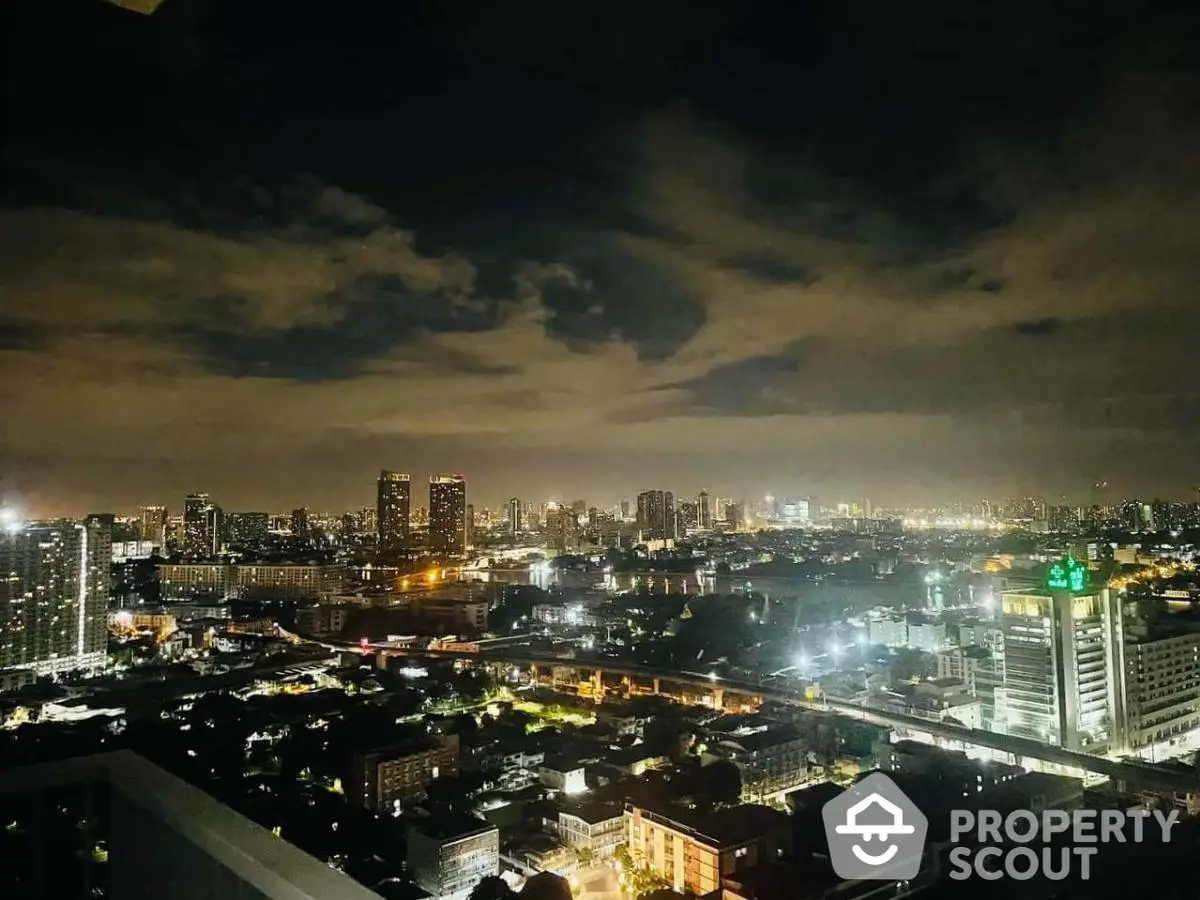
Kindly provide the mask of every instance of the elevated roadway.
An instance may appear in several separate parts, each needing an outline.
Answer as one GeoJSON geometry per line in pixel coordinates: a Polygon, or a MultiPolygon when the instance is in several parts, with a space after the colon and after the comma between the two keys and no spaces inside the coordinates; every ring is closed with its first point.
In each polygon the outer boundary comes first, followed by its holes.
{"type": "MultiPolygon", "coordinates": [[[[872,724],[927,733],[942,738],[1012,754],[1018,758],[1030,758],[1101,775],[1149,789],[1200,793],[1200,772],[1189,770],[1172,771],[1136,761],[1112,759],[1053,746],[1037,741],[889,711],[878,710],[839,700],[810,700],[791,690],[784,690],[755,681],[713,677],[700,673],[655,668],[616,660],[589,660],[518,648],[487,650],[478,653],[395,648],[382,644],[371,644],[367,649],[380,651],[392,656],[500,663],[522,666],[560,666],[621,676],[665,680],[673,683],[743,693],[816,711],[829,711],[872,724]]],[[[360,644],[322,644],[331,649],[364,651],[360,644]]]]}

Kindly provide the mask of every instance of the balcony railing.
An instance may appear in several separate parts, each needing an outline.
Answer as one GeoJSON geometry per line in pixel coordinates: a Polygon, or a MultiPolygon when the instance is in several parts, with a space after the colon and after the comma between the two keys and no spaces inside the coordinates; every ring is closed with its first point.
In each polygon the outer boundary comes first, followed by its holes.
{"type": "Polygon", "coordinates": [[[210,900],[379,900],[377,895],[199,790],[128,750],[4,771],[0,779],[0,896],[7,900],[72,900],[76,898],[115,900],[210,900]]]}

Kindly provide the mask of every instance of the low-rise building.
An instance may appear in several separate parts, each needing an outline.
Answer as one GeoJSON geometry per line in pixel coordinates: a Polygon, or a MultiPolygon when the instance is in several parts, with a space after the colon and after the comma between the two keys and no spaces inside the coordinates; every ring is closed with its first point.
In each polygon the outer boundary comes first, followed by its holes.
{"type": "Polygon", "coordinates": [[[741,775],[743,802],[764,803],[800,786],[808,779],[807,749],[797,727],[790,723],[773,726],[743,729],[708,743],[702,758],[705,763],[718,759],[725,759],[735,764],[741,775]]]}
{"type": "Polygon", "coordinates": [[[540,783],[549,788],[570,795],[582,793],[586,790],[585,771],[583,766],[566,762],[561,760],[545,760],[537,769],[537,778],[540,783]]]}
{"type": "Polygon", "coordinates": [[[930,653],[938,653],[946,647],[946,630],[945,623],[939,619],[935,619],[918,615],[910,617],[907,626],[907,646],[914,649],[930,653]]]}
{"type": "Polygon", "coordinates": [[[433,816],[413,826],[409,831],[407,845],[407,860],[410,871],[419,886],[438,900],[467,900],[471,890],[483,877],[499,875],[499,832],[495,826],[470,816],[443,814],[433,816]]]}
{"type": "Polygon", "coordinates": [[[919,742],[906,740],[891,744],[882,744],[879,749],[879,769],[885,772],[932,779],[950,786],[953,794],[978,794],[1015,779],[1026,773],[1021,767],[1000,762],[971,759],[965,753],[945,749],[919,742]]]}
{"type": "Polygon", "coordinates": [[[354,755],[352,762],[351,783],[348,800],[369,810],[376,811],[422,796],[428,783],[438,778],[458,774],[459,740],[457,734],[431,734],[415,742],[354,755]]]}
{"type": "Polygon", "coordinates": [[[625,842],[627,834],[625,809],[609,804],[590,803],[574,805],[560,811],[552,830],[564,844],[577,850],[588,850],[598,859],[611,857],[617,847],[625,842]]]}
{"type": "Polygon", "coordinates": [[[1147,752],[1156,745],[1166,743],[1200,727],[1200,631],[1186,631],[1165,634],[1135,620],[1127,629],[1127,641],[1124,648],[1125,744],[1131,752],[1147,752]]]}
{"type": "Polygon", "coordinates": [[[704,895],[720,889],[723,876],[782,857],[791,840],[791,827],[788,815],[765,806],[744,804],[709,814],[701,814],[687,810],[654,811],[633,805],[628,807],[628,841],[631,853],[677,892],[704,895]]]}
{"type": "Polygon", "coordinates": [[[318,637],[338,636],[345,627],[354,608],[348,604],[320,604],[298,608],[295,614],[295,627],[301,634],[318,637]]]}
{"type": "Polygon", "coordinates": [[[937,679],[957,679],[964,683],[966,692],[972,696],[978,696],[978,675],[982,666],[991,658],[989,651],[982,646],[972,645],[944,650],[936,655],[937,679]]]}

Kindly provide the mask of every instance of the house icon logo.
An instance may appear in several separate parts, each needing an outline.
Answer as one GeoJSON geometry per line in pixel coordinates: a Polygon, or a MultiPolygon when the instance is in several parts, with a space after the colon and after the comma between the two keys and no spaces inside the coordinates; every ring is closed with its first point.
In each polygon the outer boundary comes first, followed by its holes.
{"type": "Polygon", "coordinates": [[[831,863],[837,875],[845,879],[862,880],[908,880],[916,877],[920,869],[928,825],[926,817],[889,777],[881,773],[873,773],[825,804],[822,814],[830,849],[831,863]]]}

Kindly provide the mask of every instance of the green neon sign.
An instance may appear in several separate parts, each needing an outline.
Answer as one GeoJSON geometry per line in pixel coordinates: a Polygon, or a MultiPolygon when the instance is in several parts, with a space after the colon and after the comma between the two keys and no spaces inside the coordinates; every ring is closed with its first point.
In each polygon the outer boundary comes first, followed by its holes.
{"type": "Polygon", "coordinates": [[[1047,575],[1046,586],[1049,590],[1064,590],[1072,592],[1080,592],[1085,589],[1087,582],[1087,567],[1072,558],[1067,558],[1052,564],[1047,575]]]}

